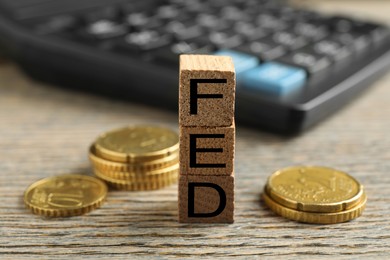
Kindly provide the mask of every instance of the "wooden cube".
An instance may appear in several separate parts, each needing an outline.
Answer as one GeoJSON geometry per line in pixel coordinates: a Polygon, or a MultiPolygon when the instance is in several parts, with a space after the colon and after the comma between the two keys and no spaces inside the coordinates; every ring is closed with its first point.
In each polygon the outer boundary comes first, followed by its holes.
{"type": "Polygon", "coordinates": [[[180,127],[180,175],[224,175],[228,176],[233,173],[234,163],[235,139],[235,127],[234,123],[228,127],[180,127]]]}
{"type": "Polygon", "coordinates": [[[235,85],[235,73],[233,63],[231,57],[222,56],[200,55],[180,55],[180,62],[179,97],[179,124],[182,126],[205,126],[209,127],[216,126],[228,126],[232,125],[234,117],[235,85]]]}
{"type": "Polygon", "coordinates": [[[186,176],[182,175],[179,181],[179,222],[186,223],[234,223],[234,176],[204,176],[190,175],[186,176]]]}

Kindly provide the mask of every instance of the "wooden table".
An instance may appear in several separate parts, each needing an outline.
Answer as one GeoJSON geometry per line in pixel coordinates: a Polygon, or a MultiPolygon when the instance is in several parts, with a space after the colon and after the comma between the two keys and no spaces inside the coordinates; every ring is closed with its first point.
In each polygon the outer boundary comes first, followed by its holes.
{"type": "MultiPolygon", "coordinates": [[[[63,173],[92,173],[87,157],[87,148],[97,135],[107,130],[129,124],[159,124],[178,129],[177,117],[172,113],[134,104],[118,102],[75,92],[68,91],[32,81],[21,73],[13,63],[3,61],[0,65],[0,259],[85,257],[90,259],[105,258],[123,258],[144,257],[151,258],[232,256],[246,258],[252,256],[274,256],[311,258],[315,255],[350,258],[373,256],[390,257],[390,119],[390,74],[384,77],[353,103],[321,124],[302,135],[294,138],[286,138],[238,126],[236,152],[236,221],[233,225],[181,224],[177,223],[177,185],[156,191],[140,192],[110,191],[106,203],[101,208],[83,216],[59,219],[47,219],[31,214],[23,207],[22,195],[26,187],[38,179],[63,173]],[[368,195],[368,204],[363,216],[351,222],[333,225],[316,225],[302,224],[282,218],[267,209],[260,199],[260,194],[268,176],[279,168],[299,164],[323,165],[347,171],[363,183],[368,195]]],[[[320,9],[327,10],[336,9],[348,2],[363,13],[379,16],[381,9],[384,17],[388,16],[389,3],[330,1],[317,4],[320,9]]]]}

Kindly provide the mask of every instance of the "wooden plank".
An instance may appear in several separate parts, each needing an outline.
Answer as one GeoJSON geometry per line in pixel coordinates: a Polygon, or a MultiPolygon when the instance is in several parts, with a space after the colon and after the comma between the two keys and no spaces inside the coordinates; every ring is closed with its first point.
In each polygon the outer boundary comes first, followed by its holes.
{"type": "MultiPolygon", "coordinates": [[[[66,259],[70,257],[88,259],[160,259],[221,258],[242,259],[266,257],[297,259],[329,258],[334,259],[387,259],[390,254],[390,188],[389,162],[390,158],[389,119],[390,74],[378,81],[371,89],[344,109],[302,135],[291,138],[282,137],[237,125],[235,177],[235,224],[181,224],[177,222],[177,185],[151,192],[134,192],[110,191],[106,202],[101,208],[83,216],[61,219],[45,219],[31,214],[25,209],[21,198],[26,187],[38,179],[63,173],[78,173],[93,174],[87,156],[88,146],[101,132],[128,124],[159,124],[178,130],[177,118],[175,114],[157,109],[95,97],[34,82],[27,78],[13,65],[5,61],[0,68],[0,259],[66,259]],[[268,176],[277,169],[296,164],[309,164],[329,166],[348,172],[364,184],[368,197],[367,207],[362,217],[350,222],[333,225],[311,225],[299,223],[282,218],[267,209],[260,197],[261,192],[268,176]]],[[[314,5],[324,5],[331,11],[348,11],[352,14],[369,13],[375,18],[390,22],[389,1],[309,1],[314,5]]]]}

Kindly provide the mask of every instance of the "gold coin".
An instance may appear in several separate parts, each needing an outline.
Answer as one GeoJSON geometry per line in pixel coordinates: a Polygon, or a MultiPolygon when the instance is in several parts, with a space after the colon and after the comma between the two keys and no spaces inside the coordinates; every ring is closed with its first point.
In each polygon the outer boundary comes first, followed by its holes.
{"type": "Polygon", "coordinates": [[[326,212],[326,213],[343,211],[352,208],[361,202],[363,193],[363,186],[355,179],[346,173],[329,168],[313,166],[295,166],[282,169],[272,174],[269,178],[265,189],[268,195],[275,201],[285,207],[307,212],[326,212]]]}
{"type": "Polygon", "coordinates": [[[301,222],[316,224],[332,224],[344,222],[349,221],[356,218],[360,216],[364,210],[366,204],[367,198],[364,192],[360,203],[349,209],[344,211],[338,212],[327,213],[317,212],[319,213],[312,212],[308,212],[300,211],[293,209],[285,207],[273,200],[267,195],[265,190],[262,195],[265,202],[270,209],[279,215],[280,215],[289,219],[301,222]]]}
{"type": "Polygon", "coordinates": [[[95,168],[101,171],[121,172],[144,173],[150,171],[156,170],[170,166],[178,163],[179,157],[179,153],[175,152],[168,156],[164,158],[159,159],[141,163],[128,163],[114,162],[101,158],[96,155],[94,146],[91,146],[89,156],[91,162],[95,168]]]}
{"type": "Polygon", "coordinates": [[[95,169],[94,171],[96,176],[108,183],[110,186],[120,190],[134,191],[153,190],[160,189],[170,185],[177,182],[178,178],[178,171],[169,172],[158,175],[154,175],[145,177],[138,176],[134,176],[131,178],[124,180],[119,180],[106,175],[95,169]]]}
{"type": "Polygon", "coordinates": [[[33,213],[50,217],[64,217],[84,214],[96,208],[100,207],[105,199],[107,192],[107,185],[98,179],[90,176],[74,174],[66,174],[58,176],[45,178],[34,183],[24,192],[24,201],[27,208],[31,209],[33,213]]]}
{"type": "Polygon", "coordinates": [[[177,133],[167,128],[150,126],[136,126],[132,127],[128,127],[114,130],[101,135],[95,142],[96,155],[105,159],[118,162],[130,163],[137,162],[143,162],[163,158],[172,154],[173,153],[178,151],[179,147],[179,137],[177,133]]]}

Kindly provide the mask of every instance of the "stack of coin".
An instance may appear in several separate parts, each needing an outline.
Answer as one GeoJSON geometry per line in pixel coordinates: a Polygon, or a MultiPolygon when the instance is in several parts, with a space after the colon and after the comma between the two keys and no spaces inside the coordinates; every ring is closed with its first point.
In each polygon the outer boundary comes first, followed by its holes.
{"type": "Polygon", "coordinates": [[[313,166],[296,166],[280,170],[272,174],[269,178],[263,193],[263,198],[266,204],[276,213],[287,218],[301,222],[324,224],[330,224],[344,222],[351,220],[360,216],[365,208],[367,199],[362,185],[352,177],[343,172],[328,168],[313,166]]]}
{"type": "Polygon", "coordinates": [[[94,169],[95,174],[114,188],[125,190],[149,190],[161,188],[177,182],[178,176],[179,160],[179,139],[178,134],[171,130],[163,127],[143,126],[132,126],[114,130],[103,134],[97,138],[90,148],[89,157],[94,169]]]}

